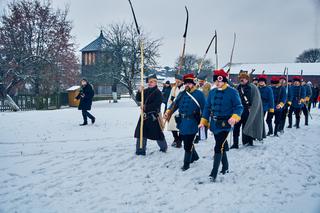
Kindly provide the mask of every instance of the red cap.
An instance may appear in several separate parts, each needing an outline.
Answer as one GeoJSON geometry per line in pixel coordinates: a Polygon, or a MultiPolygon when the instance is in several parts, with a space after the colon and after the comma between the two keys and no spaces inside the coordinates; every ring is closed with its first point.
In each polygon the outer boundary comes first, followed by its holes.
{"type": "Polygon", "coordinates": [[[258,74],[258,79],[265,80],[267,79],[267,75],[263,74],[259,75],[258,74]]]}
{"type": "Polygon", "coordinates": [[[271,81],[279,81],[281,79],[277,76],[272,76],[271,79],[271,81]]]}
{"type": "Polygon", "coordinates": [[[280,76],[281,77],[278,79],[282,80],[280,79],[286,80],[286,76],[282,76],[284,75],[280,76]]]}
{"type": "Polygon", "coordinates": [[[228,77],[228,73],[223,70],[224,69],[218,69],[220,70],[215,70],[213,71],[213,75],[220,76],[227,78],[228,77]]]}
{"type": "Polygon", "coordinates": [[[299,76],[294,76],[293,79],[293,81],[301,81],[301,77],[299,76]]]}
{"type": "Polygon", "coordinates": [[[190,74],[185,74],[183,77],[183,81],[188,80],[186,79],[194,80],[195,79],[195,75],[192,73],[188,73],[190,74]]]}

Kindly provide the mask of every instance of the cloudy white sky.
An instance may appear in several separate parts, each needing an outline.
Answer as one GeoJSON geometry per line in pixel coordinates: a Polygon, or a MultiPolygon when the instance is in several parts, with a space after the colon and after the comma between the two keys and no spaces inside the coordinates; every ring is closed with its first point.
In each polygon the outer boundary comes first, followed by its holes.
{"type": "MultiPolygon", "coordinates": [[[[160,65],[173,65],[176,57],[180,54],[183,42],[182,35],[184,30],[185,16],[184,5],[188,5],[190,16],[186,52],[202,56],[215,29],[219,32],[219,58],[221,65],[228,62],[232,44],[233,32],[237,32],[237,42],[234,57],[234,62],[250,62],[255,63],[278,62],[293,62],[296,56],[306,49],[320,46],[320,34],[316,35],[315,24],[320,15],[320,7],[317,8],[315,2],[320,2],[316,0],[132,0],[139,23],[154,38],[163,38],[163,45],[160,50],[161,56],[159,60],[160,65]]],[[[131,22],[133,17],[127,0],[52,0],[54,7],[64,8],[67,4],[70,8],[69,18],[73,21],[74,28],[73,32],[80,49],[96,38],[101,27],[113,23],[126,21],[131,22]]],[[[0,0],[0,6],[3,8],[8,0],[0,0]]],[[[213,47],[207,57],[214,59],[213,47]]]]}

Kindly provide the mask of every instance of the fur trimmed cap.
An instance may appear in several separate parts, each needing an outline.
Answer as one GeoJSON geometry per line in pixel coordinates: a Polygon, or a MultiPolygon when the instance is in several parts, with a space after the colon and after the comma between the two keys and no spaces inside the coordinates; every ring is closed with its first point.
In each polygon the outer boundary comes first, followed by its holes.
{"type": "Polygon", "coordinates": [[[258,81],[262,81],[267,82],[267,75],[261,74],[262,75],[258,75],[257,79],[258,81]]]}
{"type": "Polygon", "coordinates": [[[155,75],[157,74],[152,74],[148,76],[147,75],[146,82],[147,84],[149,80],[152,79],[158,80],[157,76],[155,75]]]}
{"type": "Polygon", "coordinates": [[[301,82],[302,80],[300,76],[294,76],[292,80],[294,81],[298,81],[301,82]]]}
{"type": "Polygon", "coordinates": [[[228,75],[229,74],[222,69],[218,69],[220,70],[214,70],[213,73],[213,81],[226,82],[227,82],[228,75]]]}
{"type": "Polygon", "coordinates": [[[196,84],[194,80],[195,80],[195,75],[192,73],[188,73],[190,74],[185,74],[183,77],[184,84],[185,83],[191,83],[195,85],[196,84]]]}
{"type": "Polygon", "coordinates": [[[277,76],[272,76],[271,79],[271,84],[278,84],[280,80],[281,79],[277,76]]]}
{"type": "Polygon", "coordinates": [[[183,81],[183,75],[179,74],[175,74],[175,79],[177,79],[183,81]]]}
{"type": "Polygon", "coordinates": [[[250,79],[250,77],[248,71],[240,70],[238,77],[239,79],[244,78],[248,80],[250,79]]]}

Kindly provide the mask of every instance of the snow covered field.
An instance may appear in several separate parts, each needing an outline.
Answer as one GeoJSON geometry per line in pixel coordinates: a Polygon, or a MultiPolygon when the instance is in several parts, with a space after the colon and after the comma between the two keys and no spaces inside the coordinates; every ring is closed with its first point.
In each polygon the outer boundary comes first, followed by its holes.
{"type": "MultiPolygon", "coordinates": [[[[242,147],[238,150],[231,150],[228,154],[231,173],[220,177],[218,183],[198,184],[199,180],[205,180],[211,171],[213,151],[213,137],[209,136],[209,141],[201,142],[196,146],[201,159],[192,165],[188,171],[181,172],[184,149],[169,148],[168,153],[160,153],[155,142],[149,142],[147,156],[135,156],[135,147],[133,133],[139,114],[139,110],[132,101],[124,99],[117,104],[95,101],[92,112],[97,118],[96,124],[83,127],[77,125],[82,122],[81,112],[74,108],[50,111],[35,111],[14,113],[10,112],[0,113],[0,212],[200,212],[320,212],[320,113],[318,109],[312,112],[313,117],[307,129],[303,124],[301,129],[288,130],[279,138],[269,138],[262,143],[258,143],[253,147],[242,147]]],[[[172,136],[166,131],[167,140],[171,144],[172,136]]]]}

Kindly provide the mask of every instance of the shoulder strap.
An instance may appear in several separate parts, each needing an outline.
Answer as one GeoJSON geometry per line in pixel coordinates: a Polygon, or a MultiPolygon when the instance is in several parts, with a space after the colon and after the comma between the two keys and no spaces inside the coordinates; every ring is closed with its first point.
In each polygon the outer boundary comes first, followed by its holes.
{"type": "Polygon", "coordinates": [[[191,97],[191,98],[196,104],[199,108],[201,113],[201,110],[202,112],[201,107],[199,103],[194,97],[195,96],[192,96],[187,90],[186,92],[189,97],[191,97]]]}

